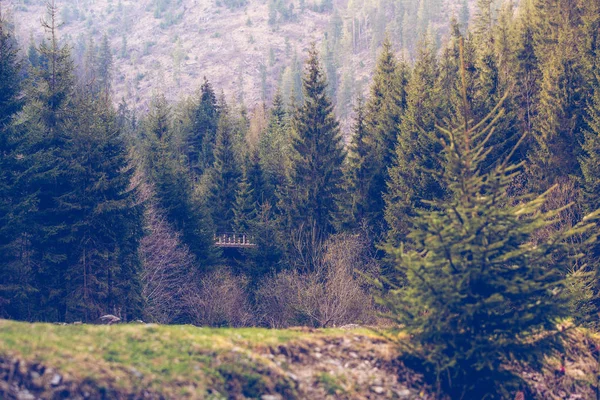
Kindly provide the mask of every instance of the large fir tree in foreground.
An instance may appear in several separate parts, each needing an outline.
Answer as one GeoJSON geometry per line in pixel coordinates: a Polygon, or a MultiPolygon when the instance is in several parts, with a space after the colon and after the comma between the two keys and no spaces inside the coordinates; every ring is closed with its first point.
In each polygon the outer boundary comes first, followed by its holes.
{"type": "MultiPolygon", "coordinates": [[[[546,211],[542,208],[548,195],[509,198],[507,190],[523,166],[499,162],[493,170],[485,174],[478,172],[490,152],[489,143],[498,122],[504,115],[499,105],[485,119],[473,126],[466,117],[463,124],[449,129],[438,128],[442,134],[446,171],[440,177],[449,190],[450,200],[431,202],[431,209],[421,211],[413,220],[409,238],[415,250],[405,251],[403,247],[389,249],[397,256],[396,273],[406,278],[406,286],[392,291],[382,301],[390,311],[390,315],[412,338],[410,344],[403,342],[408,351],[408,359],[432,377],[436,377],[441,389],[454,398],[512,398],[521,382],[508,366],[512,363],[530,363],[538,367],[545,356],[559,346],[562,333],[557,328],[558,319],[568,315],[564,274],[573,259],[568,255],[580,253],[568,239],[591,230],[593,225],[586,221],[569,230],[545,238],[538,235],[541,230],[557,222],[561,210],[546,211]]],[[[588,244],[596,240],[593,234],[588,244]]]]}

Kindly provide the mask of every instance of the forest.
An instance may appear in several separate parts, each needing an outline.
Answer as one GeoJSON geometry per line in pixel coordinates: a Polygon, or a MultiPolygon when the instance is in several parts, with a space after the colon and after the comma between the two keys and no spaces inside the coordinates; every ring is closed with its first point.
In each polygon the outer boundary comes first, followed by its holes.
{"type": "Polygon", "coordinates": [[[47,36],[28,48],[16,41],[11,22],[2,9],[0,26],[0,317],[24,321],[89,323],[108,313],[123,320],[219,327],[336,327],[352,324],[386,327],[392,340],[397,329],[410,336],[405,364],[436,378],[440,389],[452,398],[505,398],[523,386],[508,365],[539,362],[550,352],[560,349],[565,334],[574,326],[597,330],[600,303],[598,223],[600,200],[600,0],[531,0],[511,1],[477,0],[473,14],[450,16],[443,42],[428,29],[420,31],[409,54],[392,28],[383,32],[372,76],[364,92],[354,93],[349,132],[342,130],[337,98],[332,97],[327,56],[316,41],[305,47],[299,94],[278,89],[253,110],[224,94],[206,75],[194,94],[173,101],[156,89],[143,112],[115,96],[114,79],[115,52],[105,35],[97,50],[76,64],[71,44],[60,39],[57,5],[50,1],[42,24],[47,36]]]}

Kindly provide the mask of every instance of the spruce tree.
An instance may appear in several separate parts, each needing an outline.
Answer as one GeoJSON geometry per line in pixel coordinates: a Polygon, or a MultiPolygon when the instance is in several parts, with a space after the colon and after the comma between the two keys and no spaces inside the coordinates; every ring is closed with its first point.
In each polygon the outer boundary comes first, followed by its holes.
{"type": "Polygon", "coordinates": [[[384,199],[388,191],[386,183],[389,178],[388,169],[392,166],[395,157],[394,150],[398,137],[401,117],[405,111],[407,98],[406,89],[408,78],[408,73],[406,65],[397,61],[393,53],[390,40],[386,37],[375,71],[368,101],[365,106],[365,128],[366,132],[365,145],[369,147],[365,162],[368,166],[369,173],[364,177],[363,185],[368,185],[368,195],[360,199],[363,204],[357,205],[365,211],[362,216],[366,221],[355,221],[354,224],[365,222],[378,235],[383,232],[384,199]]]}
{"type": "MultiPolygon", "coordinates": [[[[409,237],[413,250],[408,251],[402,246],[391,249],[397,258],[396,274],[407,278],[405,287],[393,290],[380,300],[390,311],[390,315],[411,338],[410,343],[403,341],[408,352],[405,362],[423,369],[452,398],[512,398],[523,383],[508,365],[524,362],[538,368],[545,357],[560,346],[559,340],[564,333],[556,325],[559,319],[569,315],[565,286],[564,272],[572,260],[569,255],[579,253],[580,249],[568,239],[591,230],[594,226],[588,221],[547,239],[537,240],[538,231],[558,222],[560,211],[542,211],[549,193],[536,197],[526,195],[509,199],[508,188],[520,172],[522,164],[514,165],[504,162],[488,173],[480,173],[480,167],[489,153],[488,143],[503,112],[500,105],[474,126],[466,118],[462,124],[448,129],[439,128],[447,168],[440,178],[450,193],[448,201],[434,201],[430,209],[421,211],[412,221],[409,237]]],[[[596,242],[594,236],[587,244],[596,242]]]]}
{"type": "Polygon", "coordinates": [[[0,315],[16,318],[27,318],[26,309],[32,287],[28,271],[19,267],[18,252],[10,244],[14,244],[14,238],[22,227],[18,218],[21,213],[17,208],[16,193],[18,189],[15,180],[22,171],[15,151],[18,143],[14,134],[13,121],[17,113],[22,109],[23,103],[21,99],[22,84],[21,63],[19,59],[17,45],[12,32],[8,27],[0,10],[0,253],[4,255],[0,263],[0,315]]]}
{"type": "Polygon", "coordinates": [[[62,156],[69,161],[71,190],[57,199],[68,216],[67,226],[74,239],[68,254],[64,285],[68,288],[66,295],[66,321],[76,320],[91,321],[106,313],[118,314],[125,320],[141,317],[142,305],[137,248],[141,233],[141,208],[135,205],[134,191],[129,190],[132,171],[128,164],[128,152],[116,122],[116,115],[108,97],[98,99],[84,89],[75,99],[76,118],[67,124],[67,128],[72,134],[62,151],[62,156]]]}
{"type": "Polygon", "coordinates": [[[217,98],[212,86],[205,77],[200,90],[197,109],[194,117],[193,126],[186,143],[187,148],[186,151],[189,167],[194,174],[200,175],[212,166],[214,159],[214,148],[216,141],[217,131],[219,119],[219,111],[217,98]]]}
{"type": "Polygon", "coordinates": [[[435,115],[438,105],[438,99],[434,96],[437,71],[437,65],[431,42],[426,41],[421,48],[407,88],[407,106],[400,125],[400,133],[396,147],[396,160],[389,170],[388,190],[386,196],[385,218],[389,227],[387,238],[391,243],[398,243],[403,240],[408,232],[410,218],[414,216],[419,208],[427,207],[423,200],[441,199],[444,195],[444,189],[442,184],[432,172],[443,169],[439,159],[431,156],[440,153],[441,147],[435,137],[435,115]]]}
{"type": "Polygon", "coordinates": [[[265,182],[265,193],[271,204],[275,204],[275,192],[285,183],[287,166],[287,161],[289,157],[290,147],[289,122],[282,96],[279,90],[275,93],[267,127],[260,138],[258,148],[261,169],[263,173],[265,182]]]}
{"type": "Polygon", "coordinates": [[[170,224],[177,232],[182,232],[181,240],[195,256],[201,269],[206,270],[217,262],[219,254],[213,244],[214,229],[211,217],[204,203],[197,201],[193,196],[191,183],[189,177],[179,159],[173,150],[172,135],[170,127],[170,109],[163,95],[153,100],[145,125],[146,146],[144,161],[144,165],[147,176],[154,188],[157,205],[165,214],[170,224]]]}
{"type": "Polygon", "coordinates": [[[368,141],[365,123],[365,106],[362,98],[359,98],[355,113],[355,119],[351,141],[349,148],[347,160],[345,167],[345,176],[343,190],[340,196],[340,214],[337,219],[340,230],[356,230],[361,227],[361,223],[368,220],[372,220],[372,215],[365,215],[370,211],[367,206],[370,202],[369,186],[373,165],[369,164],[368,160],[370,146],[368,141]]]}
{"type": "Polygon", "coordinates": [[[240,179],[242,175],[242,164],[235,149],[236,132],[236,128],[232,117],[227,110],[222,109],[219,122],[216,142],[214,154],[215,161],[210,171],[210,176],[208,204],[210,208],[214,225],[218,233],[231,232],[234,227],[234,207],[240,179]]]}
{"type": "MultiPolygon", "coordinates": [[[[589,213],[600,208],[600,88],[596,86],[595,93],[588,110],[588,128],[584,133],[583,154],[579,160],[582,173],[581,185],[582,189],[582,200],[584,211],[589,213]]],[[[600,266],[598,261],[600,256],[600,245],[597,244],[586,249],[586,264],[582,270],[588,274],[581,277],[585,287],[591,288],[591,304],[575,304],[578,308],[574,311],[588,324],[598,327],[597,316],[600,309],[600,266]],[[584,310],[583,315],[579,311],[584,310]]]]}
{"type": "Polygon", "coordinates": [[[253,226],[253,221],[255,217],[257,204],[255,200],[254,190],[249,182],[247,169],[244,169],[242,176],[239,182],[233,206],[233,231],[239,234],[246,234],[250,237],[253,226]]]}
{"type": "Polygon", "coordinates": [[[585,25],[582,21],[582,9],[577,2],[545,1],[534,1],[535,29],[534,33],[536,57],[540,60],[541,77],[537,113],[534,123],[533,136],[534,142],[529,155],[530,160],[528,182],[530,187],[537,192],[542,192],[555,183],[569,176],[580,177],[581,173],[577,160],[581,153],[585,123],[587,100],[592,95],[586,59],[590,55],[578,50],[586,47],[586,40],[581,29],[585,25]]]}
{"type": "Polygon", "coordinates": [[[296,111],[292,125],[292,146],[291,163],[287,191],[287,198],[280,199],[280,204],[287,215],[292,230],[315,229],[329,234],[333,229],[333,217],[337,210],[336,200],[343,180],[342,167],[345,155],[338,124],[333,113],[333,107],[326,93],[327,84],[320,65],[317,52],[313,46],[309,52],[303,84],[304,103],[296,111]]]}
{"type": "Polygon", "coordinates": [[[110,94],[112,85],[113,71],[113,59],[112,50],[106,33],[103,37],[102,42],[100,46],[98,57],[98,63],[97,67],[98,71],[98,84],[100,91],[105,93],[110,94]]]}
{"type": "Polygon", "coordinates": [[[28,156],[21,160],[25,172],[20,178],[18,208],[25,210],[22,221],[22,229],[15,238],[21,241],[28,257],[23,260],[22,268],[30,270],[36,287],[30,318],[59,321],[65,319],[67,313],[65,275],[68,265],[70,251],[76,239],[68,227],[71,222],[70,210],[61,203],[60,198],[73,191],[69,161],[63,154],[72,133],[66,126],[77,117],[74,113],[74,91],[75,87],[74,68],[69,49],[66,45],[60,47],[56,25],[56,8],[52,2],[47,4],[48,20],[42,23],[48,35],[40,45],[38,51],[43,62],[31,71],[32,78],[26,94],[27,103],[23,111],[23,128],[26,133],[17,151],[28,156]]]}

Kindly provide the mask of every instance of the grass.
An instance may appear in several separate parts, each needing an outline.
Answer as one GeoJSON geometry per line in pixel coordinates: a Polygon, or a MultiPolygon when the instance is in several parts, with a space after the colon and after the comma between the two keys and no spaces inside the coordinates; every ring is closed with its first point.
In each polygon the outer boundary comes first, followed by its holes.
{"type": "MultiPolygon", "coordinates": [[[[0,320],[0,356],[15,357],[30,362],[40,363],[58,370],[68,379],[76,381],[90,380],[115,390],[130,392],[143,388],[171,397],[201,393],[200,397],[215,396],[224,393],[238,393],[248,397],[255,397],[260,393],[279,392],[294,395],[293,383],[271,361],[259,354],[267,352],[268,348],[291,342],[316,340],[323,337],[344,336],[345,331],[332,329],[315,331],[308,334],[300,330],[272,330],[255,328],[227,329],[202,328],[191,326],[167,326],[134,324],[113,326],[32,324],[0,320]]],[[[360,334],[371,334],[366,330],[360,334]]]]}

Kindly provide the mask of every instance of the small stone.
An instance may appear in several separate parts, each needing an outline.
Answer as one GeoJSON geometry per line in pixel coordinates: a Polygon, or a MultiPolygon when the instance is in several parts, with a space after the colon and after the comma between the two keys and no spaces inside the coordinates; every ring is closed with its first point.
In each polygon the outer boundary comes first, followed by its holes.
{"type": "Polygon", "coordinates": [[[21,390],[17,395],[17,399],[20,400],[35,400],[35,396],[30,392],[27,390],[21,390]]]}
{"type": "Polygon", "coordinates": [[[397,396],[401,399],[405,399],[410,398],[411,394],[411,391],[408,389],[404,389],[396,391],[397,396]]]}
{"type": "Polygon", "coordinates": [[[282,397],[280,395],[276,394],[274,395],[265,395],[261,396],[261,400],[282,400],[282,397]]]}
{"type": "Polygon", "coordinates": [[[357,359],[359,357],[357,353],[353,352],[350,352],[349,355],[351,358],[357,359]]]}
{"type": "Polygon", "coordinates": [[[54,374],[50,382],[51,385],[53,386],[57,386],[61,383],[62,379],[62,377],[58,374],[54,374]]]}
{"type": "Polygon", "coordinates": [[[317,360],[322,358],[322,354],[320,353],[315,353],[314,356],[314,358],[318,359],[317,360]]]}
{"type": "Polygon", "coordinates": [[[386,391],[385,390],[383,387],[379,386],[372,386],[371,389],[371,391],[377,394],[382,394],[386,391]]]}

